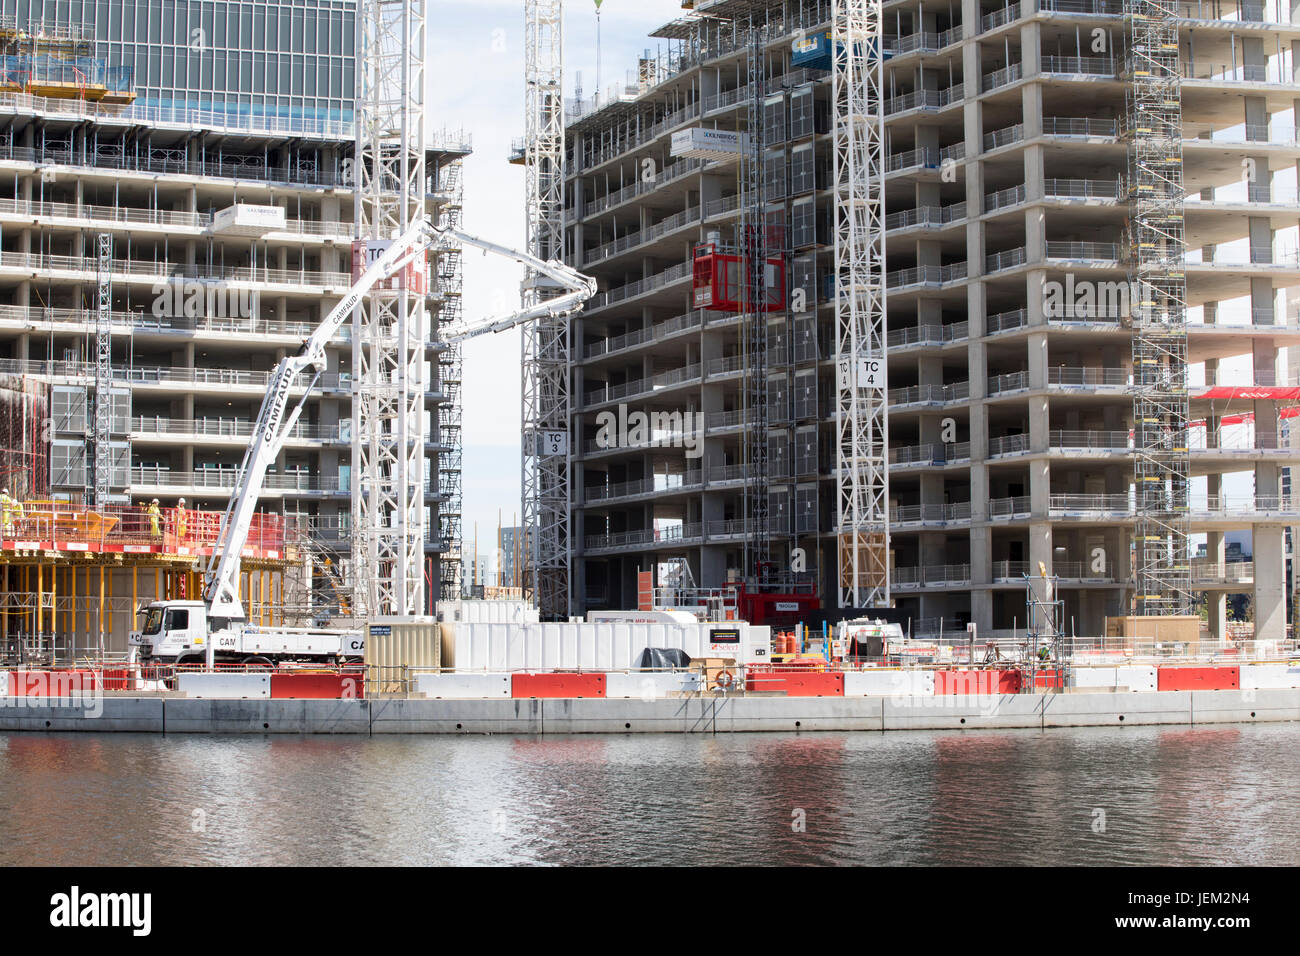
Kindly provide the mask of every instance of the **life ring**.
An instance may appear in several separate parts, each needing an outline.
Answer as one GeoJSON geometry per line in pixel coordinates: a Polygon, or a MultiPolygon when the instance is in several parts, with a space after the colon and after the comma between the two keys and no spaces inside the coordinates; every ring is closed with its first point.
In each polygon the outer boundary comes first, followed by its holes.
{"type": "Polygon", "coordinates": [[[731,688],[734,683],[734,675],[728,670],[722,670],[715,676],[714,683],[718,689],[726,690],[731,688]]]}

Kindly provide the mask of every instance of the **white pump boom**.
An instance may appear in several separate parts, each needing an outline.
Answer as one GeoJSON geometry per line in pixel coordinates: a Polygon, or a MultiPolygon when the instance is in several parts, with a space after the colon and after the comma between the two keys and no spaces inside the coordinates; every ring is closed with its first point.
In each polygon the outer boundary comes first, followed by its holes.
{"type": "Polygon", "coordinates": [[[211,627],[247,621],[237,590],[241,558],[268,468],[276,459],[304,409],[308,397],[326,366],[326,346],[372,287],[425,254],[427,248],[458,242],[517,261],[555,281],[568,292],[501,318],[463,322],[445,329],[439,340],[450,343],[510,328],[541,317],[561,318],[577,310],[596,293],[596,281],[556,261],[544,262],[531,255],[448,228],[439,228],[423,220],[398,238],[374,260],[306,341],[297,354],[282,360],[273,374],[229,502],[207,571],[204,598],[211,627]],[[301,373],[309,371],[313,374],[300,401],[287,413],[291,392],[301,373]]]}

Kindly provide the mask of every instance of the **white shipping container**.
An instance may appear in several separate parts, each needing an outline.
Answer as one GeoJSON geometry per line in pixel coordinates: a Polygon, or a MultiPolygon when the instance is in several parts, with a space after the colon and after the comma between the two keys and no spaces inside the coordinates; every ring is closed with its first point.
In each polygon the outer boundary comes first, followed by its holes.
{"type": "Polygon", "coordinates": [[[513,623],[520,624],[535,623],[539,621],[539,611],[527,601],[515,600],[458,600],[438,602],[437,616],[440,621],[451,623],[465,622],[476,623],[513,623]]]}
{"type": "Polygon", "coordinates": [[[636,664],[645,648],[677,648],[692,658],[729,657],[748,662],[766,661],[769,636],[767,628],[752,628],[742,623],[728,625],[655,623],[603,621],[587,622],[517,624],[461,622],[455,626],[454,659],[443,663],[460,671],[501,671],[575,669],[608,671],[630,669],[636,664]],[[739,629],[738,642],[714,643],[712,630],[719,627],[739,629]]]}

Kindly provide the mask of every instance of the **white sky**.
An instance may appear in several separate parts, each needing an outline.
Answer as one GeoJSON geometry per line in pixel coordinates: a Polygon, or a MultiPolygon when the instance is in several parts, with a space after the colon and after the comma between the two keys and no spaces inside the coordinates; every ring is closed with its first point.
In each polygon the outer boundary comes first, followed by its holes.
{"type": "MultiPolygon", "coordinates": [[[[506,163],[511,141],[523,135],[523,0],[434,0],[430,8],[429,127],[467,130],[472,135],[474,152],[466,161],[464,227],[474,234],[520,248],[525,245],[523,169],[506,163]]],[[[499,509],[507,526],[519,509],[520,417],[519,333],[515,331],[472,340],[464,348],[464,536],[466,553],[472,553],[476,521],[481,554],[494,548],[499,509]]],[[[648,32],[681,14],[680,0],[605,0],[601,8],[602,87],[624,79],[642,52],[660,42],[646,39],[648,32]]],[[[499,258],[466,253],[464,299],[466,318],[507,312],[519,304],[518,286],[523,270],[499,258]]],[[[585,98],[596,91],[596,22],[594,0],[569,0],[565,5],[565,96],[573,97],[575,72],[581,73],[585,98]]]]}

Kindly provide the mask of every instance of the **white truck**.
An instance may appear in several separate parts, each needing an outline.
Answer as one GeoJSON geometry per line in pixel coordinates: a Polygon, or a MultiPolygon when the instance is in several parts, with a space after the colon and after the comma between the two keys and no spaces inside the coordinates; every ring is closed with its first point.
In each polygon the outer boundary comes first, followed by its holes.
{"type": "Polygon", "coordinates": [[[208,642],[212,642],[215,660],[262,666],[284,661],[323,663],[355,663],[364,659],[365,630],[339,630],[283,627],[229,626],[215,631],[210,628],[206,603],[198,600],[174,600],[151,603],[145,610],[145,620],[141,631],[131,635],[131,645],[139,651],[138,658],[142,663],[167,663],[198,664],[206,662],[208,642]]]}
{"type": "Polygon", "coordinates": [[[364,656],[364,634],[356,631],[262,627],[249,624],[238,593],[241,558],[269,465],[274,462],[303,411],[307,398],[326,367],[326,346],[371,287],[421,258],[427,249],[442,244],[463,244],[516,260],[551,282],[555,295],[504,317],[461,322],[444,330],[440,341],[454,343],[542,318],[567,318],[596,293],[596,281],[554,260],[546,262],[525,253],[422,220],[382,250],[294,356],[284,358],[274,371],[223,519],[218,539],[206,571],[202,600],[157,601],[147,606],[144,627],[129,636],[132,659],[153,663],[206,664],[210,670],[217,661],[250,664],[272,664],[283,661],[352,661],[364,656]],[[301,400],[289,411],[290,392],[302,373],[313,375],[301,400]]]}

